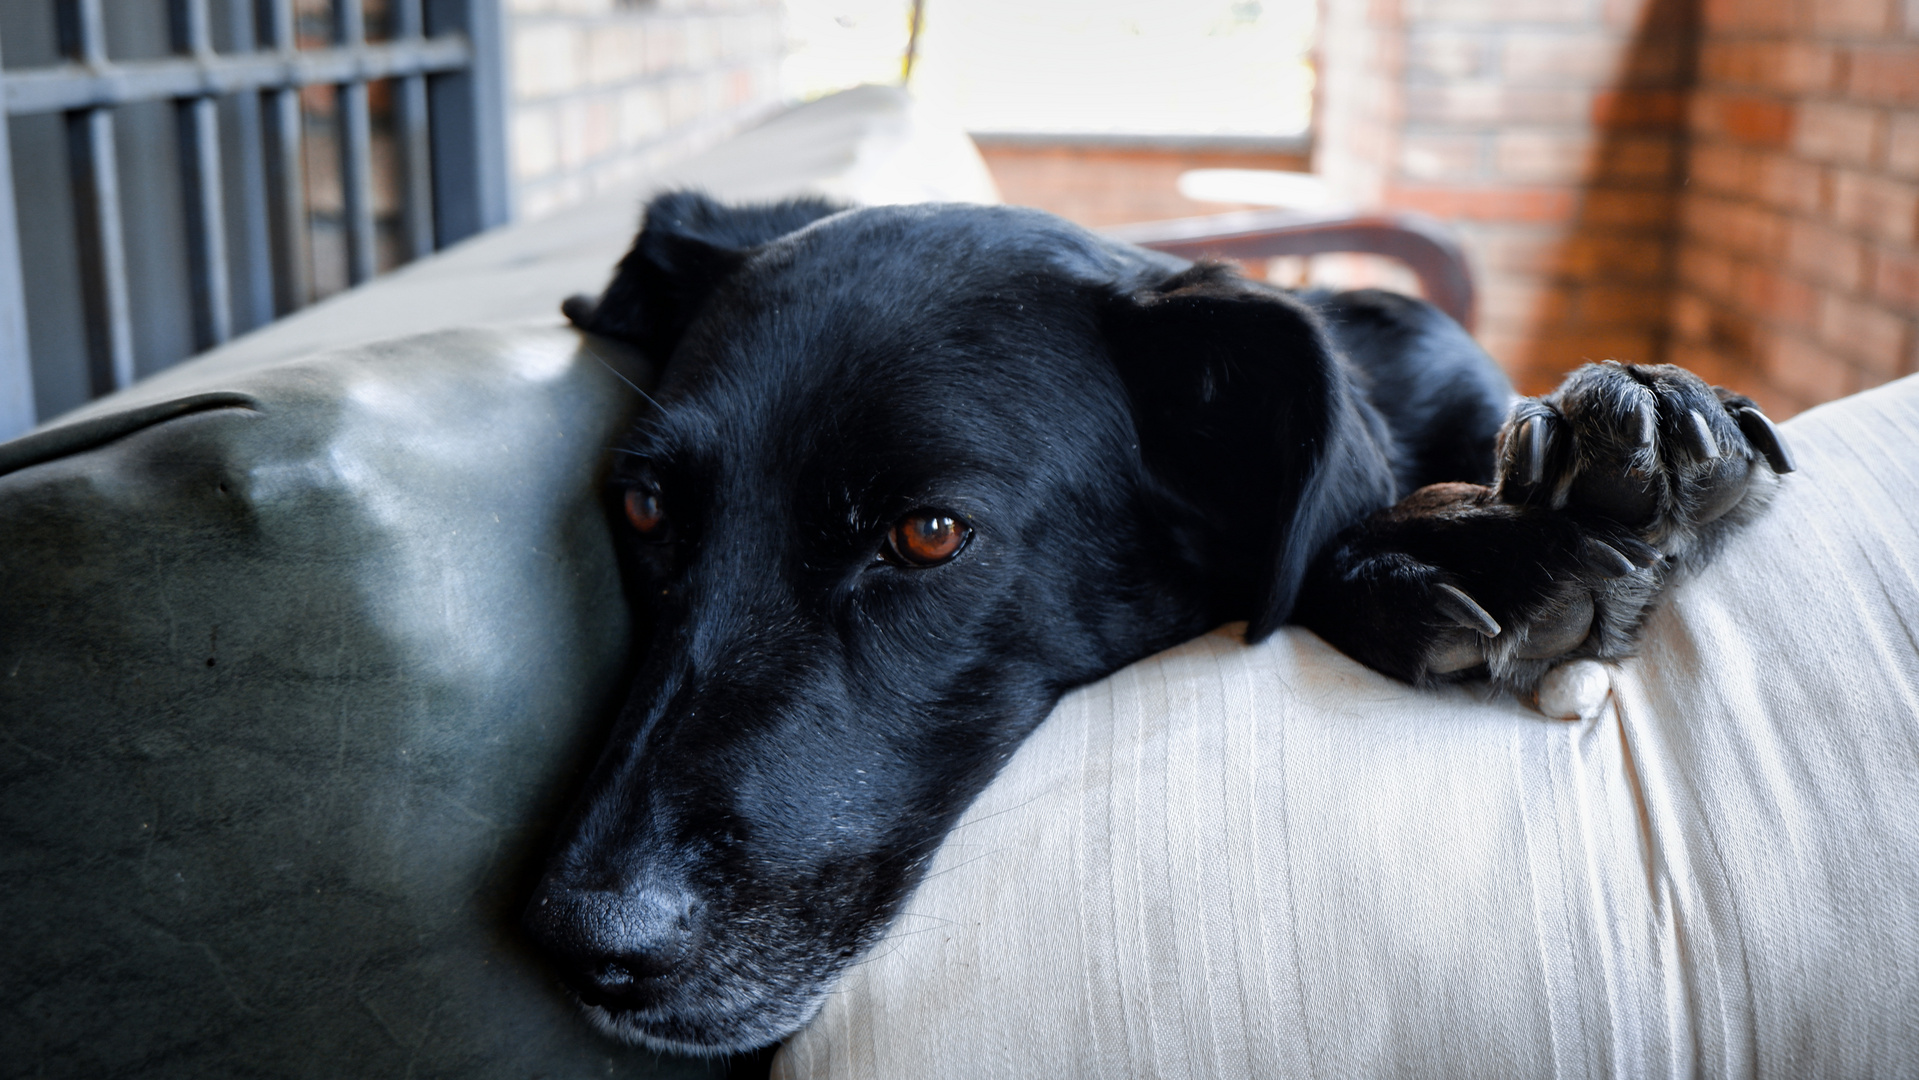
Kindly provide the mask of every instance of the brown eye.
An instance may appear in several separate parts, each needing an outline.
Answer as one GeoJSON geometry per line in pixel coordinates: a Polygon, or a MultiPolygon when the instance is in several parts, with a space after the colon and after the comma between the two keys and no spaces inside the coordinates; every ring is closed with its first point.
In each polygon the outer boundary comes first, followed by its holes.
{"type": "Polygon", "coordinates": [[[642,488],[628,491],[625,497],[625,509],[630,522],[644,538],[654,539],[661,537],[666,523],[666,517],[660,494],[657,489],[642,488]]]}
{"type": "Polygon", "coordinates": [[[971,528],[950,513],[936,510],[919,510],[908,515],[895,524],[887,539],[888,551],[899,564],[916,567],[930,567],[946,562],[958,554],[971,534],[971,528]]]}

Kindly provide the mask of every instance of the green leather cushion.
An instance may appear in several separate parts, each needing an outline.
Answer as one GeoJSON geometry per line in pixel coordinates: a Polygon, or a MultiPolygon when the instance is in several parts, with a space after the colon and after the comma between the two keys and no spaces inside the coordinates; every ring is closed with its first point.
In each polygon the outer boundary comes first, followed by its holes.
{"type": "MultiPolygon", "coordinates": [[[[586,1028],[514,929],[546,835],[598,734],[581,719],[606,713],[626,659],[629,630],[599,491],[608,453],[637,398],[575,332],[556,328],[451,331],[253,367],[193,367],[0,449],[0,1072],[52,1076],[581,1076],[704,1073],[704,1066],[617,1047],[586,1028]]],[[[598,342],[592,348],[640,378],[642,365],[598,342]]]]}

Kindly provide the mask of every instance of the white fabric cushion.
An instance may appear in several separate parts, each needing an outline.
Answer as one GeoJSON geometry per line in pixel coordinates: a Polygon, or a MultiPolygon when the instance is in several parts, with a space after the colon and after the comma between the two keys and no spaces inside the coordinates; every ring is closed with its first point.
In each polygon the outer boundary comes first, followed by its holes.
{"type": "Polygon", "coordinates": [[[775,1061],[775,1077],[1013,1077],[1915,1075],[1919,1055],[1919,378],[1800,416],[1786,428],[1801,462],[1770,511],[1654,615],[1638,659],[1608,668],[1584,719],[1557,720],[1475,686],[1420,693],[1364,669],[1297,628],[1250,649],[1228,628],[1133,666],[1067,697],[952,833],[897,926],[775,1061]]]}

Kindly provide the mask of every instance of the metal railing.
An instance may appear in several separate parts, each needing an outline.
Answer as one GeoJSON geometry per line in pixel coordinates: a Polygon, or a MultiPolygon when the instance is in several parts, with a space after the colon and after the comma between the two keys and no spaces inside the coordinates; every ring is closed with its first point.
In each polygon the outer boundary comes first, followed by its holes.
{"type": "MultiPolygon", "coordinates": [[[[399,192],[399,261],[411,260],[506,220],[508,208],[498,0],[387,0],[388,40],[369,42],[363,0],[331,0],[331,43],[299,40],[294,0],[253,0],[253,39],[217,53],[208,0],[167,0],[172,55],[132,61],[108,57],[105,0],[44,0],[55,5],[61,64],[0,72],[0,103],[6,118],[61,114],[85,328],[88,389],[95,397],[125,387],[136,379],[136,336],[121,185],[128,165],[116,159],[116,107],[171,101],[175,117],[194,350],[205,350],[231,338],[235,325],[228,231],[239,227],[264,240],[273,318],[313,299],[312,203],[303,181],[317,148],[304,131],[302,89],[330,86],[338,130],[338,172],[347,284],[358,284],[376,273],[373,140],[368,87],[388,79],[399,192]],[[239,162],[222,162],[219,101],[251,96],[240,117],[239,162]],[[242,220],[230,222],[226,184],[244,175],[254,197],[242,200],[242,220]]],[[[0,125],[0,439],[20,433],[36,422],[33,357],[18,215],[42,209],[17,205],[8,125],[0,125]]]]}

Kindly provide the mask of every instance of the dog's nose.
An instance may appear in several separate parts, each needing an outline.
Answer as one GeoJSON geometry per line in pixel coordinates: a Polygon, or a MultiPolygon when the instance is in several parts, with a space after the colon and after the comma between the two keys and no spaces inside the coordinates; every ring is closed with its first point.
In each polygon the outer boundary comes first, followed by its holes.
{"type": "Polygon", "coordinates": [[[694,937],[693,900],[687,891],[671,884],[648,884],[625,890],[585,889],[550,882],[543,884],[527,909],[525,923],[532,936],[567,972],[583,992],[617,998],[631,996],[642,990],[647,982],[669,973],[688,957],[694,937]]]}

